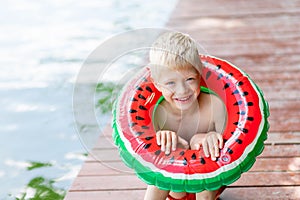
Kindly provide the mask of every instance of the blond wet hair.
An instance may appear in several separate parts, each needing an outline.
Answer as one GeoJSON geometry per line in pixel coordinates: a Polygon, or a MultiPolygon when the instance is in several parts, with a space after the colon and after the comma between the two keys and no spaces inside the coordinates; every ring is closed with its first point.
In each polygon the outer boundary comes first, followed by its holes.
{"type": "Polygon", "coordinates": [[[156,41],[152,45],[150,51],[149,56],[151,71],[155,72],[162,66],[170,68],[176,70],[185,69],[189,67],[194,67],[201,75],[202,68],[202,64],[200,60],[198,51],[197,44],[189,35],[178,32],[166,32],[158,37],[156,41]]]}

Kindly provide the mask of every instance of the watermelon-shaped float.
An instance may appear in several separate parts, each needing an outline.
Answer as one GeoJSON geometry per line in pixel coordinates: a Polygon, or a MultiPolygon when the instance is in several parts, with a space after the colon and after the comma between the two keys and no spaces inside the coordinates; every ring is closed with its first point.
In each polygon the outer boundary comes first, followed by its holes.
{"type": "Polygon", "coordinates": [[[226,61],[210,56],[199,56],[204,66],[202,74],[202,84],[201,89],[207,92],[211,92],[219,96],[223,101],[227,110],[227,120],[223,135],[225,143],[223,148],[220,153],[220,157],[215,161],[205,157],[202,150],[184,150],[179,148],[175,151],[168,155],[162,152],[156,142],[156,134],[151,119],[156,106],[163,100],[161,93],[156,89],[149,79],[150,73],[146,66],[135,77],[131,79],[123,89],[118,99],[115,104],[113,112],[113,138],[116,145],[118,146],[120,155],[127,166],[134,169],[139,178],[148,184],[155,185],[161,189],[170,190],[177,192],[185,191],[190,193],[194,193],[206,190],[215,190],[224,185],[229,185],[235,181],[254,164],[256,157],[262,152],[267,135],[269,125],[267,121],[269,114],[268,106],[261,91],[251,79],[246,74],[236,67],[226,61]]]}

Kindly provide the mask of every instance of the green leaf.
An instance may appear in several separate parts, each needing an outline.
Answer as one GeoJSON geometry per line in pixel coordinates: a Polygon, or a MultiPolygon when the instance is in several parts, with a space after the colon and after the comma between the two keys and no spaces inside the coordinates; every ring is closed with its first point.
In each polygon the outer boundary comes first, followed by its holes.
{"type": "Polygon", "coordinates": [[[30,164],[32,164],[28,167],[27,168],[28,171],[30,171],[34,169],[45,167],[49,167],[54,166],[50,163],[46,163],[40,162],[31,161],[30,164]]]}
{"type": "Polygon", "coordinates": [[[96,87],[96,91],[98,94],[97,93],[98,97],[99,95],[96,106],[103,114],[105,114],[112,111],[113,104],[117,95],[121,89],[122,86],[111,82],[106,82],[104,83],[98,83],[96,87]]]}

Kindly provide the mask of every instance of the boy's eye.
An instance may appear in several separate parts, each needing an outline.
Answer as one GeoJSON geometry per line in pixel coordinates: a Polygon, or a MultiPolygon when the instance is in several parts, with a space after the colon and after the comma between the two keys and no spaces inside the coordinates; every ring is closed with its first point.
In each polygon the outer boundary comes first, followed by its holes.
{"type": "Polygon", "coordinates": [[[171,82],[166,82],[166,85],[170,86],[175,84],[175,82],[173,81],[169,81],[171,82]]]}
{"type": "Polygon", "coordinates": [[[192,81],[196,79],[192,77],[191,77],[186,80],[188,81],[192,81]]]}

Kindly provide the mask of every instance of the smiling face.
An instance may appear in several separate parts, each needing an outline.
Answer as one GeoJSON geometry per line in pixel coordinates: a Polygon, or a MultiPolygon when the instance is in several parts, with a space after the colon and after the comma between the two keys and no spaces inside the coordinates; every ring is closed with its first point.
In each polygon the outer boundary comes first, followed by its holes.
{"type": "Polygon", "coordinates": [[[189,66],[182,69],[176,70],[166,67],[161,67],[157,73],[152,75],[154,83],[157,89],[162,92],[162,94],[171,107],[175,111],[180,111],[180,112],[196,108],[193,106],[198,106],[198,97],[200,93],[200,76],[197,70],[193,66],[189,66]]]}

